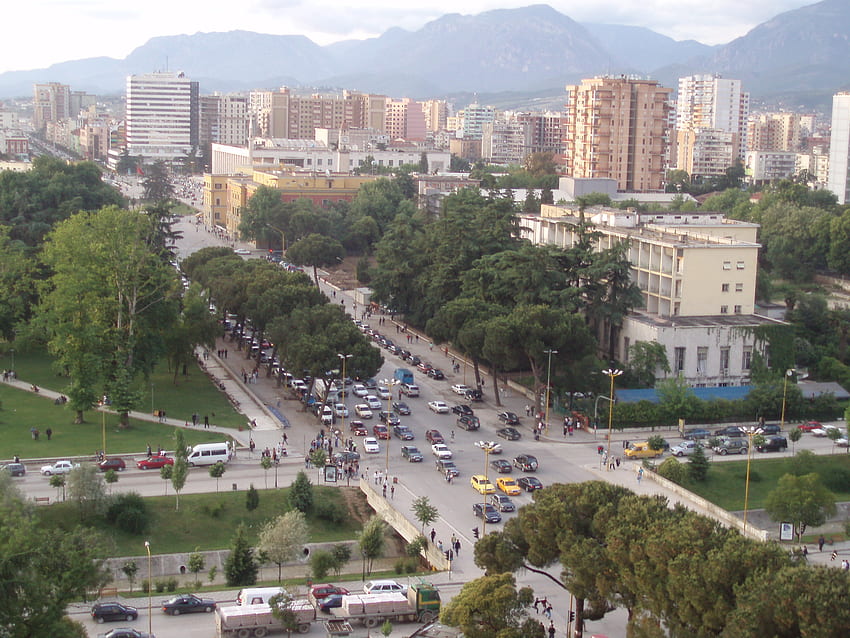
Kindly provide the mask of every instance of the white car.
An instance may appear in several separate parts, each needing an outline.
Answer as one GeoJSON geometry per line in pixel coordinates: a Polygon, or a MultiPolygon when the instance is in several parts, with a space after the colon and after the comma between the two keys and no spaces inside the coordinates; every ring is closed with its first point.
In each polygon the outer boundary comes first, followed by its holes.
{"type": "Polygon", "coordinates": [[[380,445],[376,438],[372,437],[367,437],[363,439],[362,444],[365,453],[370,454],[380,453],[380,445]]]}
{"type": "Polygon", "coordinates": [[[368,389],[362,384],[354,384],[352,391],[353,394],[358,397],[364,397],[368,395],[368,389]]]}
{"type": "Polygon", "coordinates": [[[698,441],[686,440],[670,448],[670,453],[674,456],[681,457],[693,454],[695,450],[700,444],[698,441]]]}
{"type": "Polygon", "coordinates": [[[449,406],[445,402],[436,400],[428,403],[428,406],[433,412],[442,414],[449,412],[449,406]]]}
{"type": "Polygon", "coordinates": [[[373,395],[367,395],[364,400],[372,410],[377,410],[381,409],[382,404],[379,398],[373,395]]]}
{"type": "Polygon", "coordinates": [[[248,249],[242,248],[238,248],[234,250],[234,253],[238,255],[250,255],[253,253],[248,249]]]}
{"type": "Polygon", "coordinates": [[[48,465],[42,466],[40,470],[41,474],[48,477],[53,475],[66,474],[72,470],[81,466],[70,462],[70,461],[65,460],[56,462],[52,465],[48,465]]]}
{"type": "Polygon", "coordinates": [[[342,418],[349,416],[349,411],[346,405],[341,403],[336,403],[333,408],[335,413],[337,417],[342,418]]]}
{"type": "Polygon", "coordinates": [[[811,434],[816,437],[828,437],[830,430],[839,431],[839,427],[832,425],[824,425],[823,427],[812,430],[811,434]]]}
{"type": "Polygon", "coordinates": [[[385,400],[389,399],[391,396],[389,388],[383,385],[379,385],[376,390],[379,398],[385,400]]]}
{"type": "Polygon", "coordinates": [[[457,394],[462,396],[466,394],[471,388],[464,384],[455,384],[451,386],[452,391],[457,394]]]}
{"type": "Polygon", "coordinates": [[[432,452],[437,458],[442,459],[451,459],[453,455],[451,450],[446,445],[441,443],[431,445],[432,452]]]}
{"type": "Polygon", "coordinates": [[[357,404],[354,408],[356,414],[359,418],[366,419],[371,419],[373,415],[373,412],[367,404],[357,404]]]}

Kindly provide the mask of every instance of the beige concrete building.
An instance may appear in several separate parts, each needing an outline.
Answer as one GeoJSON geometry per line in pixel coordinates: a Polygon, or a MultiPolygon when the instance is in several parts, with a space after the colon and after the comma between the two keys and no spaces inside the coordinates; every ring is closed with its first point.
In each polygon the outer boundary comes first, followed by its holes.
{"type": "MultiPolygon", "coordinates": [[[[641,289],[644,307],[628,315],[613,349],[618,360],[627,362],[629,347],[638,341],[656,341],[665,347],[672,370],[695,386],[740,385],[748,381],[753,352],[765,355],[764,344],[757,341],[754,328],[778,321],[755,314],[755,296],[759,246],[757,240],[758,225],[726,219],[721,213],[675,212],[651,213],[595,208],[585,213],[600,234],[597,247],[601,250],[623,243],[627,243],[632,279],[641,289]]],[[[576,243],[577,212],[567,207],[543,205],[540,215],[521,215],[520,225],[524,237],[539,245],[548,244],[568,248],[576,243]]],[[[602,332],[599,346],[604,353],[609,349],[602,332]]]]}
{"type": "Polygon", "coordinates": [[[748,143],[748,150],[759,151],[788,151],[795,152],[802,149],[802,119],[800,115],[795,113],[764,113],[750,117],[747,125],[748,129],[747,139],[748,143]]]}
{"type": "Polygon", "coordinates": [[[668,101],[671,89],[660,86],[656,81],[619,77],[600,77],[583,80],[581,84],[567,86],[566,126],[565,131],[566,174],[580,178],[614,178],[617,182],[618,190],[639,191],[663,191],[669,106],[668,101]]]}

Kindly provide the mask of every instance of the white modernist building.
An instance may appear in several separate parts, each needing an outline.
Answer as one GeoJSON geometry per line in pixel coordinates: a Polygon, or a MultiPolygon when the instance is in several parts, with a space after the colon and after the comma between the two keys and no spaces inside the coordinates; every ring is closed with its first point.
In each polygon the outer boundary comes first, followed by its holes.
{"type": "Polygon", "coordinates": [[[841,92],[833,96],[832,122],[830,140],[829,167],[828,189],[837,196],[839,204],[844,204],[850,201],[850,92],[841,92]]]}

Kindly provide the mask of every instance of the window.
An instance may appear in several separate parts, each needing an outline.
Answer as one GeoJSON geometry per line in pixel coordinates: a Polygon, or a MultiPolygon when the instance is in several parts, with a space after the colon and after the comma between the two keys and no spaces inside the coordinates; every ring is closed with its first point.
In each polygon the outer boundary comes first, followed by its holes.
{"type": "Polygon", "coordinates": [[[745,262],[743,261],[738,261],[736,264],[736,268],[739,270],[744,270],[745,268],[745,262]]]}
{"type": "Polygon", "coordinates": [[[725,293],[725,292],[729,292],[730,288],[730,285],[727,283],[723,283],[721,286],[721,291],[725,293]]]}
{"type": "Polygon", "coordinates": [[[720,352],[720,368],[721,374],[728,374],[730,355],[730,347],[721,347],[720,352]]]}
{"type": "Polygon", "coordinates": [[[722,305],[720,308],[720,314],[728,314],[728,305],[722,305]]]}
{"type": "Polygon", "coordinates": [[[705,374],[707,370],[708,351],[708,347],[697,347],[697,374],[705,374]]]}
{"type": "Polygon", "coordinates": [[[723,269],[726,270],[731,270],[731,261],[724,261],[723,264],[723,269]]]}
{"type": "Polygon", "coordinates": [[[742,306],[740,305],[735,305],[734,308],[734,314],[741,314],[742,310],[742,306]]]}
{"type": "Polygon", "coordinates": [[[751,370],[752,360],[752,346],[745,346],[743,350],[742,361],[742,370],[747,371],[751,370]]]}
{"type": "Polygon", "coordinates": [[[674,351],[674,369],[676,372],[680,372],[684,371],[685,365],[685,354],[686,350],[685,347],[676,347],[674,351]]]}
{"type": "Polygon", "coordinates": [[[735,287],[735,291],[738,292],[743,292],[743,283],[736,283],[735,287]]]}

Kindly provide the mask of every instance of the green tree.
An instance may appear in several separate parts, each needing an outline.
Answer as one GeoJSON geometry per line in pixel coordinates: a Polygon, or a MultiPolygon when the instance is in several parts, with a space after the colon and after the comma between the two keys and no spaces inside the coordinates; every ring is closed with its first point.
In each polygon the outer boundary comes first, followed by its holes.
{"type": "Polygon", "coordinates": [[[238,230],[243,239],[255,241],[259,244],[277,248],[285,251],[286,247],[282,245],[285,237],[289,230],[289,224],[292,211],[291,207],[283,202],[281,190],[261,184],[248,200],[244,208],[238,230]]]}
{"type": "Polygon", "coordinates": [[[311,553],[309,561],[312,577],[318,580],[324,580],[327,575],[334,567],[336,563],[333,554],[326,550],[316,550],[311,553]]]}
{"type": "Polygon", "coordinates": [[[273,462],[270,456],[262,456],[260,460],[260,464],[264,472],[265,489],[268,489],[268,473],[272,466],[273,462]]]}
{"type": "Polygon", "coordinates": [[[351,560],[351,548],[348,544],[338,543],[332,546],[331,551],[334,559],[333,570],[338,578],[342,569],[351,560]]]}
{"type": "Polygon", "coordinates": [[[390,636],[393,630],[393,626],[391,622],[387,618],[384,622],[381,628],[381,634],[386,637],[390,636]]]}
{"type": "Polygon", "coordinates": [[[110,469],[104,473],[103,478],[106,484],[110,485],[110,493],[111,491],[111,486],[119,481],[119,477],[118,473],[114,469],[110,469]]]}
{"type": "Polygon", "coordinates": [[[533,590],[528,587],[517,589],[514,575],[507,573],[500,573],[481,577],[465,584],[460,591],[441,611],[441,621],[449,625],[459,627],[467,638],[491,638],[495,636],[507,638],[544,638],[544,629],[538,622],[528,623],[527,609],[534,600],[533,590]]]}
{"type": "Polygon", "coordinates": [[[37,298],[36,290],[37,262],[28,255],[27,247],[20,241],[11,240],[9,236],[10,228],[0,226],[0,337],[10,342],[14,340],[16,327],[31,317],[37,298]]]}
{"type": "Polygon", "coordinates": [[[187,569],[195,576],[195,588],[200,588],[201,584],[198,574],[205,569],[205,561],[203,553],[200,552],[198,547],[196,547],[194,552],[189,555],[187,561],[187,569]]]}
{"type": "Polygon", "coordinates": [[[179,494],[185,485],[188,476],[189,466],[187,458],[187,448],[182,431],[178,429],[175,433],[176,439],[174,462],[172,468],[170,480],[176,496],[176,502],[175,511],[179,511],[179,494]]]}
{"type": "Polygon", "coordinates": [[[674,376],[657,383],[657,391],[665,423],[670,424],[676,424],[679,419],[689,420],[699,413],[700,401],[682,376],[674,376]]]}
{"type": "Polygon", "coordinates": [[[702,445],[697,445],[689,458],[688,467],[688,475],[691,480],[695,482],[704,482],[707,478],[709,467],[709,462],[702,445]]]}
{"type": "Polygon", "coordinates": [[[629,348],[628,372],[635,385],[650,388],[655,386],[656,380],[656,374],[659,370],[665,374],[669,374],[671,370],[665,348],[656,341],[636,341],[629,348]]]}
{"type": "Polygon", "coordinates": [[[96,465],[87,464],[76,467],[69,472],[67,480],[67,488],[69,496],[77,505],[81,522],[89,522],[95,517],[103,513],[107,502],[107,496],[104,481],[96,465]]]}
{"type": "Polygon", "coordinates": [[[135,579],[136,575],[138,572],[139,568],[136,562],[132,560],[126,562],[122,565],[121,570],[127,579],[130,586],[130,592],[134,591],[133,590],[133,586],[135,579]]]}
{"type": "Polygon", "coordinates": [[[173,465],[165,465],[160,468],[160,478],[164,481],[165,489],[165,493],[167,496],[167,490],[168,484],[171,480],[173,475],[173,465]]]}
{"type": "Polygon", "coordinates": [[[249,512],[256,510],[259,505],[259,495],[258,491],[254,488],[253,484],[251,484],[246,494],[246,508],[249,512]]]}
{"type": "Polygon", "coordinates": [[[217,461],[214,465],[210,466],[209,470],[209,474],[211,477],[216,479],[216,490],[218,493],[219,484],[219,480],[226,470],[226,465],[221,461],[217,461]]]}
{"type": "Polygon", "coordinates": [[[231,543],[230,552],[225,561],[224,572],[227,586],[231,587],[255,585],[257,579],[258,567],[253,550],[248,543],[244,524],[240,524],[237,528],[236,533],[231,543]]]}
{"type": "Polygon", "coordinates": [[[358,536],[358,546],[363,558],[364,566],[364,570],[367,575],[371,575],[374,560],[382,556],[385,550],[385,532],[386,524],[382,519],[377,516],[373,516],[364,525],[358,536]]]}
{"type": "Polygon", "coordinates": [[[283,564],[294,560],[299,554],[309,539],[309,531],[304,513],[295,508],[267,523],[259,534],[258,548],[267,558],[278,565],[278,581],[281,582],[283,564]]]}
{"type": "Polygon", "coordinates": [[[798,427],[794,427],[788,434],[788,438],[792,443],[792,456],[794,453],[794,449],[796,444],[802,437],[802,430],[798,427]]]}
{"type": "Polygon", "coordinates": [[[153,202],[158,202],[171,199],[174,194],[174,188],[168,173],[168,169],[163,161],[157,161],[147,167],[142,184],[144,191],[143,199],[153,202]]]}
{"type": "Polygon", "coordinates": [[[49,482],[50,486],[58,490],[61,488],[61,493],[62,501],[64,502],[66,498],[66,483],[67,483],[65,475],[60,474],[58,475],[51,476],[49,482]]]}
{"type": "MultiPolygon", "coordinates": [[[[273,616],[281,623],[282,628],[286,631],[288,636],[291,636],[291,632],[299,629],[298,617],[293,610],[292,606],[294,599],[287,593],[281,593],[272,597],[269,601],[273,616]]],[[[309,631],[309,625],[307,627],[309,631]]]]}
{"type": "Polygon", "coordinates": [[[779,479],[777,488],[769,493],[765,502],[765,510],[776,521],[791,521],[793,525],[799,542],[807,527],[823,525],[828,516],[834,515],[836,508],[834,496],[821,482],[819,475],[815,473],[799,476],[792,474],[786,474],[779,479]]]}
{"type": "Polygon", "coordinates": [[[298,241],[288,249],[287,256],[293,263],[312,267],[315,282],[318,287],[318,277],[317,270],[319,266],[335,265],[341,262],[345,254],[344,248],[340,242],[333,238],[317,234],[311,234],[298,241]]]}
{"type": "Polygon", "coordinates": [[[288,498],[290,506],[299,511],[305,514],[309,513],[312,509],[314,500],[313,487],[305,472],[299,471],[289,489],[288,498]]]}
{"type": "Polygon", "coordinates": [[[417,521],[420,522],[420,532],[424,531],[425,527],[431,524],[439,518],[439,513],[437,508],[431,504],[430,499],[426,496],[419,496],[412,503],[411,508],[417,521]]]}

